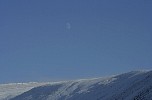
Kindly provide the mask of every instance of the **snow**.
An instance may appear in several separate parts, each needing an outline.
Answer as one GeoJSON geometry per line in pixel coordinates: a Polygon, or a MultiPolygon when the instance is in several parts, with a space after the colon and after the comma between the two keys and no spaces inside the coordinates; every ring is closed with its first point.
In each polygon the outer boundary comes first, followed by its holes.
{"type": "Polygon", "coordinates": [[[75,80],[58,82],[42,83],[34,83],[10,84],[0,85],[0,100],[152,100],[152,71],[133,71],[131,72],[122,74],[109,77],[99,78],[87,79],[75,80]],[[11,98],[6,99],[11,95],[13,96],[10,96],[14,98],[10,99],[11,98]]]}
{"type": "Polygon", "coordinates": [[[14,83],[4,84],[0,84],[0,100],[9,100],[9,99],[18,95],[35,87],[47,84],[48,83],[40,83],[34,82],[30,82],[28,83],[14,83]]]}

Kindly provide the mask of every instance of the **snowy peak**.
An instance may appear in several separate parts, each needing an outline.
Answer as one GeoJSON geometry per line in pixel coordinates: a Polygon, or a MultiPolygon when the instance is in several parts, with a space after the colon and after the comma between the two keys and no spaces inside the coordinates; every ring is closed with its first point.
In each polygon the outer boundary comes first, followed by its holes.
{"type": "Polygon", "coordinates": [[[41,85],[43,86],[36,87],[26,92],[11,99],[9,100],[152,100],[152,71],[133,71],[131,72],[122,74],[106,78],[102,78],[86,79],[82,80],[68,81],[55,83],[51,83],[46,85],[41,85]]]}

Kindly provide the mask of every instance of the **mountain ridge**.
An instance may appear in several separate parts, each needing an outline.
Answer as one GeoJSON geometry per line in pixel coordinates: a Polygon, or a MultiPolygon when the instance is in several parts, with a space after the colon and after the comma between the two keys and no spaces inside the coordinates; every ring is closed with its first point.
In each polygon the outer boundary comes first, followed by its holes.
{"type": "MultiPolygon", "coordinates": [[[[55,82],[51,82],[40,84],[38,83],[29,89],[25,91],[20,92],[20,93],[13,96],[13,97],[4,99],[0,99],[1,100],[152,100],[152,72],[151,70],[149,71],[132,71],[130,72],[117,75],[113,75],[109,77],[105,77],[86,79],[73,80],[67,81],[55,82]]],[[[37,83],[32,83],[35,84],[37,83]]]]}

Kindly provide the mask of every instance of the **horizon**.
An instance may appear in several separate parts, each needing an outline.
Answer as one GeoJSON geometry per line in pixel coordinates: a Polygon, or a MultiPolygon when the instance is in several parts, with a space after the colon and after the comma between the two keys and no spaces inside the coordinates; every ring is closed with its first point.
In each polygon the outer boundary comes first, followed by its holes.
{"type": "Polygon", "coordinates": [[[69,80],[107,76],[131,71],[142,70],[151,70],[152,68],[152,20],[152,5],[151,7],[152,1],[148,0],[143,0],[135,1],[127,0],[123,1],[119,0],[114,1],[112,0],[93,0],[79,0],[75,1],[67,0],[64,1],[60,0],[54,1],[56,0],[25,0],[1,0],[0,3],[0,55],[0,83],[30,82],[34,81],[63,80],[69,80]]]}
{"type": "Polygon", "coordinates": [[[4,85],[15,84],[25,84],[30,83],[28,84],[32,83],[30,84],[41,83],[49,83],[47,84],[52,83],[57,83],[64,82],[73,81],[86,80],[98,79],[102,78],[106,78],[113,77],[121,75],[126,74],[133,72],[147,72],[145,73],[150,72],[152,71],[152,70],[136,70],[138,71],[134,71],[124,72],[112,75],[105,76],[93,77],[84,78],[78,79],[74,79],[62,80],[48,81],[31,81],[27,82],[29,81],[25,82],[18,82],[14,83],[16,82],[10,83],[0,83],[0,85],[4,85]]]}

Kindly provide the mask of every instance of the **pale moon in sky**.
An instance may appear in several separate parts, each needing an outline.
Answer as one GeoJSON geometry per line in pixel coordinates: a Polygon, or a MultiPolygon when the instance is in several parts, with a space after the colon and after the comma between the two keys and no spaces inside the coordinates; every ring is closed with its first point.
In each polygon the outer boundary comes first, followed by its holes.
{"type": "Polygon", "coordinates": [[[70,30],[71,29],[71,25],[68,21],[66,24],[66,29],[70,30]]]}

